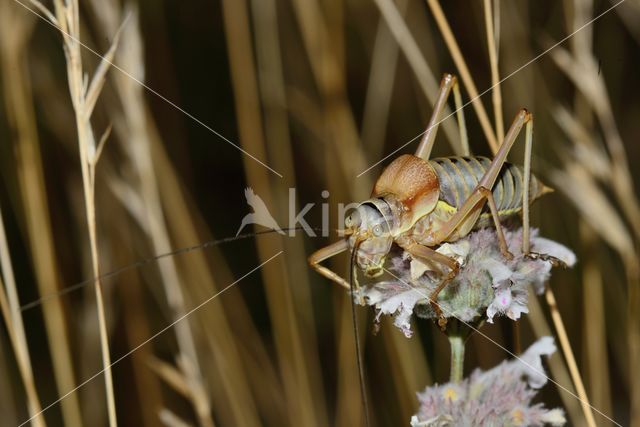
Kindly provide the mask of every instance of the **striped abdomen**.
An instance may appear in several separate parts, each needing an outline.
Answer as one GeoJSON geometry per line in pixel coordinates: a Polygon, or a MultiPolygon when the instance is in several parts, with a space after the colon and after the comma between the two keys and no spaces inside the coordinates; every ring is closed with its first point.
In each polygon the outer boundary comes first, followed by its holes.
{"type": "MultiPolygon", "coordinates": [[[[491,160],[485,157],[448,157],[432,159],[429,162],[436,172],[439,182],[440,190],[439,200],[447,204],[452,209],[457,210],[466,200],[490,166],[491,160]]],[[[505,162],[492,189],[493,196],[501,219],[516,214],[521,210],[524,185],[524,168],[505,162]]],[[[530,184],[530,201],[534,200],[549,190],[532,174],[530,184]]],[[[482,216],[477,225],[482,226],[488,225],[488,206],[485,205],[482,216]]]]}

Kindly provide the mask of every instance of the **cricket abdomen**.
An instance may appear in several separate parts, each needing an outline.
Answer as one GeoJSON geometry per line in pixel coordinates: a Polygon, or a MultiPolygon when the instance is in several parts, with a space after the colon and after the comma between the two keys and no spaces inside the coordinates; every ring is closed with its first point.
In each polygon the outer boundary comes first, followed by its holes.
{"type": "MultiPolygon", "coordinates": [[[[440,190],[438,208],[453,212],[457,211],[464,203],[482,178],[491,164],[491,160],[485,157],[448,157],[429,160],[438,178],[440,190]]],[[[492,191],[500,219],[507,218],[520,212],[522,208],[522,201],[524,186],[524,167],[505,162],[494,185],[492,191]]],[[[531,176],[529,197],[530,203],[550,190],[532,174],[531,176]]],[[[493,225],[490,215],[488,205],[485,205],[481,215],[474,228],[493,225]]]]}

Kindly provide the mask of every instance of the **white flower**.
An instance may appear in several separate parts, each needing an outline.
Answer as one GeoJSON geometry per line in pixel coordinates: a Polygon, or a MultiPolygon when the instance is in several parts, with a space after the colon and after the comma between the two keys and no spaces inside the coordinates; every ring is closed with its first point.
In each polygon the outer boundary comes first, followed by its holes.
{"type": "MultiPolygon", "coordinates": [[[[455,242],[442,244],[435,250],[454,259],[461,265],[459,273],[443,290],[438,296],[438,303],[445,317],[458,319],[464,322],[471,322],[484,315],[490,323],[498,315],[504,315],[513,320],[519,319],[522,313],[528,313],[528,290],[531,285],[537,294],[543,293],[554,259],[560,260],[570,267],[576,262],[576,257],[569,249],[553,241],[539,237],[536,229],[532,230],[530,239],[533,256],[526,256],[521,252],[522,230],[506,231],[505,236],[510,252],[515,256],[510,260],[505,259],[500,251],[495,229],[489,228],[475,231],[455,242]]],[[[381,315],[395,315],[394,324],[407,336],[411,336],[410,318],[412,313],[425,318],[436,318],[435,313],[429,303],[429,296],[442,280],[438,267],[411,257],[407,252],[391,252],[388,268],[391,272],[386,279],[361,288],[356,300],[363,296],[364,303],[376,307],[378,319],[381,315]]]]}

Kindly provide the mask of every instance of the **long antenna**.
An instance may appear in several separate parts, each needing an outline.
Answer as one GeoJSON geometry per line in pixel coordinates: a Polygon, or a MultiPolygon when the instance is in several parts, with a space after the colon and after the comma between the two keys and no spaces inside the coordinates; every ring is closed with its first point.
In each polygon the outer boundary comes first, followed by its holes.
{"type": "Polygon", "coordinates": [[[360,242],[356,241],[351,255],[350,270],[350,301],[352,317],[352,322],[354,334],[356,356],[359,379],[361,397],[364,414],[365,424],[366,427],[370,427],[369,408],[366,390],[364,372],[359,337],[359,329],[356,314],[354,298],[355,297],[354,290],[355,263],[358,247],[360,242]]]}
{"type": "MultiPolygon", "coordinates": [[[[220,245],[226,243],[249,238],[260,235],[273,233],[277,231],[292,231],[304,229],[301,225],[297,227],[285,228],[278,230],[271,229],[252,233],[241,234],[236,236],[223,238],[209,241],[192,246],[182,248],[169,252],[142,259],[133,263],[126,265],[111,271],[64,288],[59,291],[45,295],[38,299],[23,305],[19,308],[23,312],[36,307],[45,302],[51,299],[57,298],[77,290],[93,284],[99,279],[101,280],[113,277],[127,271],[139,268],[143,266],[161,259],[198,250],[220,245]]],[[[311,228],[315,231],[320,231],[320,228],[311,228]]]]}

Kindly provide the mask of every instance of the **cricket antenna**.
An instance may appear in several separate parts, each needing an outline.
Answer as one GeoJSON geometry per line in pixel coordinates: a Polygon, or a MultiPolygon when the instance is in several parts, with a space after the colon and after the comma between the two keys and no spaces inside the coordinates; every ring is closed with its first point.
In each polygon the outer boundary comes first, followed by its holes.
{"type": "MultiPolygon", "coordinates": [[[[209,241],[192,246],[180,248],[173,251],[149,257],[121,267],[93,278],[88,279],[67,287],[63,288],[59,291],[45,295],[38,299],[23,305],[19,308],[23,312],[36,307],[47,301],[67,294],[95,283],[98,279],[102,280],[108,278],[116,276],[127,271],[139,268],[145,265],[159,260],[165,258],[198,250],[220,245],[226,243],[266,234],[270,234],[276,232],[280,233],[288,231],[303,230],[302,226],[278,229],[272,229],[251,233],[240,234],[232,237],[228,237],[209,241]]],[[[311,228],[315,231],[320,231],[320,228],[311,228]]]]}
{"type": "Polygon", "coordinates": [[[355,348],[361,398],[364,413],[365,425],[366,427],[370,427],[369,410],[365,383],[365,379],[363,366],[362,355],[359,338],[359,329],[356,315],[354,287],[353,285],[356,272],[355,270],[356,266],[355,260],[360,242],[356,240],[352,251],[350,265],[350,298],[352,318],[352,322],[354,334],[355,348]]]}

